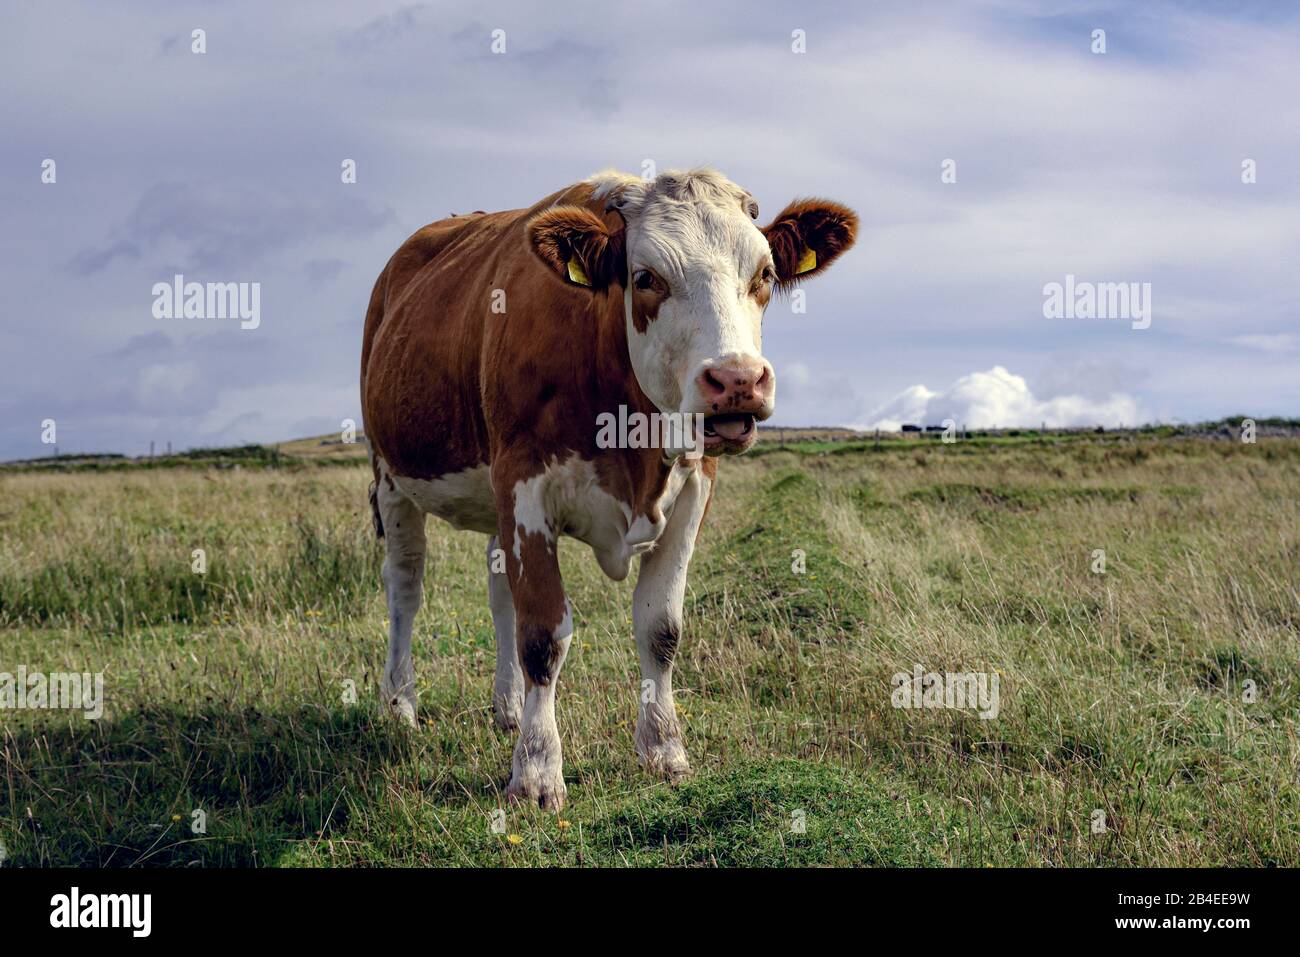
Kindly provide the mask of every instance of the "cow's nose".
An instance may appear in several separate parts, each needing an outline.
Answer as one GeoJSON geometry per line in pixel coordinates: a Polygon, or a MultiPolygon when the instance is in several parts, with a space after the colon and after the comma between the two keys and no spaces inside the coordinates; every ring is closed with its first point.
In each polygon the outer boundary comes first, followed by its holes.
{"type": "Polygon", "coordinates": [[[774,374],[770,366],[764,359],[734,360],[704,368],[696,378],[697,388],[711,413],[742,413],[761,414],[769,412],[774,384],[774,374]]]}

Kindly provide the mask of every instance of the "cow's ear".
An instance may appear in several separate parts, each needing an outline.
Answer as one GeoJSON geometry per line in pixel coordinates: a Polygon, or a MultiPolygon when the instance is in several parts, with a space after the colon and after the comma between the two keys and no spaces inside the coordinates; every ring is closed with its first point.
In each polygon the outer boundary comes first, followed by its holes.
{"type": "Polygon", "coordinates": [[[803,279],[821,273],[843,252],[852,246],[856,237],[858,218],[856,213],[841,204],[821,199],[807,199],[793,201],[763,231],[771,247],[779,286],[788,288],[803,279]]]}
{"type": "Polygon", "coordinates": [[[542,212],[529,222],[527,230],[531,247],[544,263],[569,284],[599,289],[624,282],[623,230],[613,231],[599,217],[589,210],[579,206],[561,206],[542,212]]]}

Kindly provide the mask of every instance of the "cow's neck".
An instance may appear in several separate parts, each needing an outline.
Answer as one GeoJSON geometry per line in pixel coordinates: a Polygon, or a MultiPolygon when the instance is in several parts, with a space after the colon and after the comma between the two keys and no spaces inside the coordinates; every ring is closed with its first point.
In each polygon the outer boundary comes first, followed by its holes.
{"type": "MultiPolygon", "coordinates": [[[[639,413],[648,417],[659,411],[640,387],[633,369],[629,347],[623,288],[613,286],[593,297],[597,334],[595,361],[597,366],[598,406],[602,410],[618,415],[620,405],[625,406],[628,414],[639,413]]],[[[620,467],[631,483],[636,506],[659,497],[671,469],[671,462],[666,461],[661,447],[637,449],[613,449],[604,451],[605,468],[620,467]]]]}

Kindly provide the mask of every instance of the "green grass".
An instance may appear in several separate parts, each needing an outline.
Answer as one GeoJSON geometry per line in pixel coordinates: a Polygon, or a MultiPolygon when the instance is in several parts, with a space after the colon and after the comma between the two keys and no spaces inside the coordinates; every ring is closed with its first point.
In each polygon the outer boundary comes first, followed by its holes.
{"type": "Polygon", "coordinates": [[[564,541],[560,553],[578,630],[560,682],[559,715],[570,801],[561,818],[504,804],[512,741],[491,726],[492,639],[480,537],[431,522],[426,595],[414,642],[422,724],[408,732],[379,714],[377,684],[386,649],[384,610],[362,464],[284,467],[246,451],[247,469],[160,467],[99,473],[4,472],[0,483],[0,671],[103,671],[107,712],[99,722],[60,712],[0,710],[0,838],[11,863],[26,865],[960,865],[1300,865],[1300,681],[1300,440],[1266,437],[1254,445],[1166,436],[1054,440],[1024,436],[954,443],[812,443],[721,464],[721,485],[694,560],[678,674],[678,703],[695,775],[673,787],[639,770],[631,743],[638,681],[629,617],[631,582],[609,583],[580,544],[564,541]],[[919,664],[937,671],[987,671],[1000,679],[1000,715],[891,707],[891,676],[919,664]],[[191,571],[193,549],[206,550],[207,574],[191,571]],[[207,833],[190,832],[193,811],[207,814],[207,833]],[[1094,550],[1106,550],[1106,574],[1092,573],[1094,550]],[[1109,829],[1092,834],[1091,815],[1101,809],[1109,829]]]}

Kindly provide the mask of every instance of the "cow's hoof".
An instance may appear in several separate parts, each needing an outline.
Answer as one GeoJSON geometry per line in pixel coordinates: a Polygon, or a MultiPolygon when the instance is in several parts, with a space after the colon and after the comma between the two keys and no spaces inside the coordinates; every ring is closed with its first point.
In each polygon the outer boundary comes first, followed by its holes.
{"type": "Polygon", "coordinates": [[[385,707],[386,712],[401,723],[412,728],[417,727],[416,710],[416,702],[413,694],[400,691],[393,688],[390,682],[385,680],[381,689],[384,697],[385,707]]]}
{"type": "Polygon", "coordinates": [[[381,680],[380,689],[387,712],[402,723],[413,728],[417,726],[416,713],[416,698],[413,679],[402,679],[386,671],[381,680]]]}
{"type": "Polygon", "coordinates": [[[393,696],[386,701],[386,710],[393,718],[405,726],[412,728],[417,728],[416,708],[414,702],[400,696],[393,696]]]}
{"type": "Polygon", "coordinates": [[[513,776],[507,788],[507,797],[511,803],[557,812],[562,809],[567,799],[567,790],[561,774],[534,773],[521,777],[513,776]]]}
{"type": "Polygon", "coordinates": [[[680,781],[691,773],[691,767],[682,743],[678,740],[669,740],[640,748],[638,754],[641,765],[650,773],[672,782],[680,781]]]}
{"type": "Polygon", "coordinates": [[[523,701],[513,696],[504,696],[494,695],[493,706],[493,713],[495,726],[503,731],[510,732],[518,731],[522,719],[523,701]]]}

